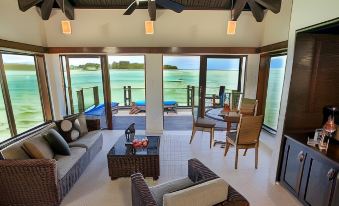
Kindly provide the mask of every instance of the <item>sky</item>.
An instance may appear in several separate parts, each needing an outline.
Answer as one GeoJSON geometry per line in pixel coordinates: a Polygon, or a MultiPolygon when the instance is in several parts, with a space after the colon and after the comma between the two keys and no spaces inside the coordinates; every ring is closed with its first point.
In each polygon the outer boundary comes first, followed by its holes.
{"type": "MultiPolygon", "coordinates": [[[[176,66],[180,69],[185,70],[198,70],[200,66],[200,56],[164,56],[163,61],[163,65],[171,65],[176,66]]],[[[234,70],[239,68],[239,59],[235,59],[209,58],[207,64],[209,70],[234,70]]],[[[32,56],[19,55],[9,54],[3,54],[3,60],[5,64],[8,63],[34,64],[34,57],[32,56]]],[[[143,55],[138,56],[109,56],[108,58],[110,65],[114,62],[125,61],[129,61],[132,63],[144,63],[145,59],[143,55]]],[[[95,63],[100,64],[100,58],[70,58],[70,64],[75,66],[82,65],[88,63],[95,63]]],[[[285,67],[286,61],[286,56],[271,57],[271,68],[274,69],[285,67]]]]}

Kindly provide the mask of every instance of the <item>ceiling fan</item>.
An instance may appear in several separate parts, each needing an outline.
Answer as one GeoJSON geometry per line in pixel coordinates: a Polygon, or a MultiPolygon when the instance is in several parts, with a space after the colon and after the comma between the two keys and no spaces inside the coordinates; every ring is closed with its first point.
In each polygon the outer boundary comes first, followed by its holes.
{"type": "Polygon", "coordinates": [[[74,20],[74,8],[71,3],[67,0],[18,0],[19,8],[20,10],[24,12],[34,6],[40,7],[40,14],[43,20],[48,20],[52,11],[53,7],[55,3],[56,2],[58,6],[65,14],[68,19],[73,20],[74,20]]]}
{"type": "Polygon", "coordinates": [[[247,5],[251,10],[257,22],[262,22],[265,15],[265,11],[266,9],[270,10],[274,13],[279,13],[281,9],[281,4],[282,0],[235,0],[234,7],[232,8],[233,12],[234,16],[233,14],[232,20],[236,21],[240,15],[241,13],[247,5]]]}
{"type": "Polygon", "coordinates": [[[158,5],[166,9],[168,9],[178,13],[180,13],[184,10],[184,6],[183,5],[173,1],[169,0],[135,0],[130,4],[124,13],[124,15],[130,15],[138,8],[143,7],[147,5],[148,10],[151,22],[156,20],[156,6],[158,5]]]}

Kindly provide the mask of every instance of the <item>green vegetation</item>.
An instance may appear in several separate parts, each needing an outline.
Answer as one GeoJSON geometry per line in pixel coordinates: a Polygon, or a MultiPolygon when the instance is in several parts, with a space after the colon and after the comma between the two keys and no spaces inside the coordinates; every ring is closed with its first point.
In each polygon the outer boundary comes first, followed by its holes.
{"type": "Polygon", "coordinates": [[[164,69],[167,70],[176,70],[179,68],[177,66],[169,65],[164,65],[164,69]]]}
{"type": "Polygon", "coordinates": [[[87,63],[83,65],[75,66],[71,65],[70,68],[72,70],[80,70],[91,71],[95,71],[100,69],[100,64],[92,63],[87,63]]]}
{"type": "Polygon", "coordinates": [[[10,63],[6,63],[8,64],[4,64],[5,70],[8,71],[35,71],[35,65],[28,64],[24,64],[10,63]]]}
{"type": "Polygon", "coordinates": [[[144,64],[138,63],[131,63],[128,61],[120,61],[118,62],[113,62],[111,66],[111,69],[144,69],[144,64]]]}

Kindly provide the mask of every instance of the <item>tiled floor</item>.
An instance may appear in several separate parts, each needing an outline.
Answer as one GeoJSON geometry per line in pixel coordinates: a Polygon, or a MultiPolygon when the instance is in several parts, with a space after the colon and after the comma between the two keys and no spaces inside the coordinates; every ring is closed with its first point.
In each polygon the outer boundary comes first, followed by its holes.
{"type": "MultiPolygon", "coordinates": [[[[234,170],[234,162],[235,152],[232,147],[226,157],[223,156],[223,149],[217,146],[209,150],[207,133],[197,132],[192,144],[188,144],[190,136],[190,131],[166,131],[161,138],[160,159],[161,168],[159,180],[155,182],[151,179],[147,179],[149,185],[154,185],[187,175],[187,160],[191,158],[197,158],[205,164],[230,184],[247,198],[252,206],[292,206],[301,205],[291,195],[278,184],[271,184],[269,181],[269,164],[271,156],[271,150],[265,144],[261,144],[259,154],[259,166],[258,170],[254,170],[254,151],[249,150],[247,156],[240,155],[238,170],[234,170]]],[[[114,181],[109,180],[106,156],[107,152],[118,138],[124,131],[103,131],[104,135],[104,148],[97,156],[89,166],[70,192],[65,198],[62,204],[64,206],[100,206],[131,205],[130,182],[129,178],[120,178],[114,181]]],[[[223,137],[224,133],[220,132],[216,132],[216,136],[223,137]]]]}

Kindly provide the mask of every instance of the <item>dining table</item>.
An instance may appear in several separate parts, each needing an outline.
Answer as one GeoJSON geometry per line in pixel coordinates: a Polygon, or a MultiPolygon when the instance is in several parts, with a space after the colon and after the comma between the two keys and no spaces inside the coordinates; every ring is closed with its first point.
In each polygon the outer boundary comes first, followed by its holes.
{"type": "MultiPolygon", "coordinates": [[[[239,123],[240,119],[240,112],[236,111],[224,111],[224,109],[222,108],[214,108],[206,110],[205,115],[207,117],[214,120],[219,121],[226,122],[226,132],[232,132],[232,124],[236,124],[239,123]]],[[[225,141],[216,140],[215,138],[214,142],[214,146],[216,144],[225,144],[225,141]]]]}

